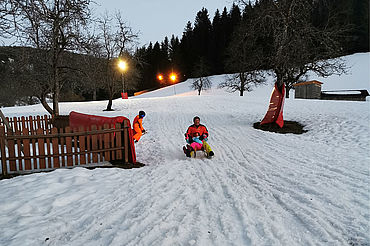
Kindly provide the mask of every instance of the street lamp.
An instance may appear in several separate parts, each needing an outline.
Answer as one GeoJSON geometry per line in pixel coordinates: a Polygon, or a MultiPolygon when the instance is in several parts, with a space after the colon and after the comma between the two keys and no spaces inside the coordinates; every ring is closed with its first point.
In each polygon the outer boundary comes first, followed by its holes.
{"type": "Polygon", "coordinates": [[[174,85],[174,93],[176,96],[176,88],[175,90],[176,84],[177,76],[173,71],[169,76],[170,80],[174,83],[173,87],[174,85]]]}
{"type": "Polygon", "coordinates": [[[163,79],[163,75],[159,74],[157,77],[159,81],[162,81],[163,79]]]}
{"type": "Polygon", "coordinates": [[[118,66],[121,71],[122,88],[122,98],[124,98],[124,73],[127,69],[128,68],[127,63],[127,62],[123,60],[119,60],[118,65],[118,66]]]}
{"type": "Polygon", "coordinates": [[[171,73],[170,76],[171,81],[174,83],[176,82],[177,77],[175,73],[171,73]]]}

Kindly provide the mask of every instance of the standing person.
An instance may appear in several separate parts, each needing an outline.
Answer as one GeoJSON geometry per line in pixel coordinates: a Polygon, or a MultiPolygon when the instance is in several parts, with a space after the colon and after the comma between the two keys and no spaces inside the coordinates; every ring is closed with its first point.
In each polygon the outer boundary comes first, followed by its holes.
{"type": "Polygon", "coordinates": [[[145,116],[146,115],[144,111],[139,111],[139,114],[134,118],[133,125],[133,134],[134,142],[137,143],[140,139],[143,133],[145,133],[145,129],[143,127],[142,123],[143,119],[145,116]]]}
{"type": "Polygon", "coordinates": [[[212,156],[215,154],[214,153],[209,145],[206,141],[208,140],[208,136],[209,136],[207,128],[204,125],[200,124],[200,118],[196,115],[193,119],[193,125],[189,126],[187,132],[185,133],[185,137],[186,141],[188,144],[182,148],[187,157],[193,157],[196,155],[195,152],[196,151],[191,145],[191,144],[194,140],[192,138],[199,134],[199,140],[202,141],[204,150],[207,154],[208,156],[212,156]]]}

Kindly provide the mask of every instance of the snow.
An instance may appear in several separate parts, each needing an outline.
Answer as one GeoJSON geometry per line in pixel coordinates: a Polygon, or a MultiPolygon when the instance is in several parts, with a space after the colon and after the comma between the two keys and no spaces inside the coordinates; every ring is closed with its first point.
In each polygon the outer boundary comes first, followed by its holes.
{"type": "MultiPolygon", "coordinates": [[[[61,169],[51,172],[28,175],[0,181],[0,245],[370,245],[369,224],[370,102],[331,101],[292,99],[285,100],[284,119],[300,121],[308,132],[301,135],[271,133],[254,129],[252,125],[263,117],[267,109],[273,80],[240,98],[237,93],[229,94],[216,86],[224,80],[224,76],[212,76],[213,88],[199,96],[189,88],[192,80],[125,100],[118,99],[113,102],[115,112],[102,112],[108,102],[60,103],[61,114],[66,114],[73,110],[85,113],[112,116],[122,115],[133,119],[139,110],[145,110],[144,126],[148,131],[136,146],[137,160],[148,165],[139,169],[61,169]],[[186,159],[181,148],[184,143],[184,133],[195,115],[199,116],[210,132],[209,143],[216,154],[212,160],[204,158],[186,159]]],[[[310,77],[323,82],[325,90],[348,89],[370,89],[369,62],[369,52],[344,57],[348,64],[352,64],[351,74],[327,79],[310,77]]],[[[46,114],[41,105],[3,108],[4,115],[10,116],[46,114]]]]}

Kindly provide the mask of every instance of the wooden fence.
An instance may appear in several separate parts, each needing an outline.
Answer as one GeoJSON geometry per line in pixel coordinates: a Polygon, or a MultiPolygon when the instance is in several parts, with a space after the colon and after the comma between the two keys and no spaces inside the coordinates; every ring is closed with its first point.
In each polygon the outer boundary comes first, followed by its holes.
{"type": "Polygon", "coordinates": [[[132,157],[130,157],[129,147],[130,143],[129,138],[129,123],[126,121],[122,124],[98,126],[100,127],[92,126],[90,130],[85,130],[82,126],[78,129],[73,129],[66,127],[65,129],[49,128],[48,117],[42,117],[28,118],[28,124],[26,118],[22,117],[20,122],[16,119],[11,122],[14,133],[7,132],[5,126],[0,125],[0,157],[3,175],[10,173],[23,173],[55,169],[62,167],[71,167],[114,160],[121,160],[125,163],[129,162],[132,157]]]}
{"type": "MultiPolygon", "coordinates": [[[[43,129],[45,133],[50,132],[53,126],[52,125],[52,120],[51,116],[46,115],[42,116],[35,116],[23,117],[25,116],[19,117],[14,117],[12,118],[6,117],[7,120],[11,129],[5,128],[5,130],[6,134],[10,130],[17,135],[20,135],[26,127],[29,131],[30,136],[35,134],[37,129],[43,129]]],[[[6,126],[5,125],[5,124],[1,118],[0,119],[0,125],[6,126]]]]}

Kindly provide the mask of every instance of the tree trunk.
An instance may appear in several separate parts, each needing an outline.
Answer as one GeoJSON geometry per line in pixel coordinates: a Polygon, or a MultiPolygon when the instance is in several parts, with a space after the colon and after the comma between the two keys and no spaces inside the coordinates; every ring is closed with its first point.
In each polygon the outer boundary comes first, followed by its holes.
{"type": "Polygon", "coordinates": [[[39,97],[39,99],[41,102],[41,103],[46,111],[51,115],[55,115],[54,114],[53,108],[52,110],[49,105],[48,105],[46,101],[46,97],[45,95],[41,95],[43,96],[39,97]]]}
{"type": "Polygon", "coordinates": [[[285,90],[286,96],[286,98],[289,98],[289,94],[291,87],[286,86],[286,92],[285,90]]]}
{"type": "Polygon", "coordinates": [[[109,86],[108,90],[109,92],[109,96],[108,94],[109,98],[107,107],[105,111],[112,111],[113,95],[113,85],[111,86],[109,86]]]}
{"type": "Polygon", "coordinates": [[[241,73],[239,74],[240,78],[241,85],[240,88],[240,96],[243,96],[244,95],[245,85],[245,78],[243,73],[241,73]]]}
{"type": "Polygon", "coordinates": [[[200,97],[201,91],[201,89],[198,89],[198,94],[200,97]]]}
{"type": "Polygon", "coordinates": [[[107,106],[106,111],[112,111],[112,99],[113,98],[109,97],[108,105],[107,106]]]}
{"type": "Polygon", "coordinates": [[[52,115],[58,116],[59,114],[59,97],[60,93],[59,82],[56,81],[54,84],[53,102],[53,110],[54,114],[52,115]]]}
{"type": "Polygon", "coordinates": [[[284,83],[283,76],[280,72],[276,71],[275,72],[277,80],[276,83],[278,88],[281,93],[282,91],[282,87],[284,83]]]}
{"type": "Polygon", "coordinates": [[[52,49],[53,54],[52,61],[52,66],[53,72],[52,70],[53,88],[53,92],[52,90],[53,96],[53,115],[58,117],[59,113],[59,102],[60,86],[58,76],[58,64],[60,52],[58,44],[59,24],[59,23],[56,19],[53,24],[53,38],[52,49]]]}
{"type": "Polygon", "coordinates": [[[93,93],[93,101],[96,101],[97,97],[97,92],[96,88],[94,88],[93,93]]]}

